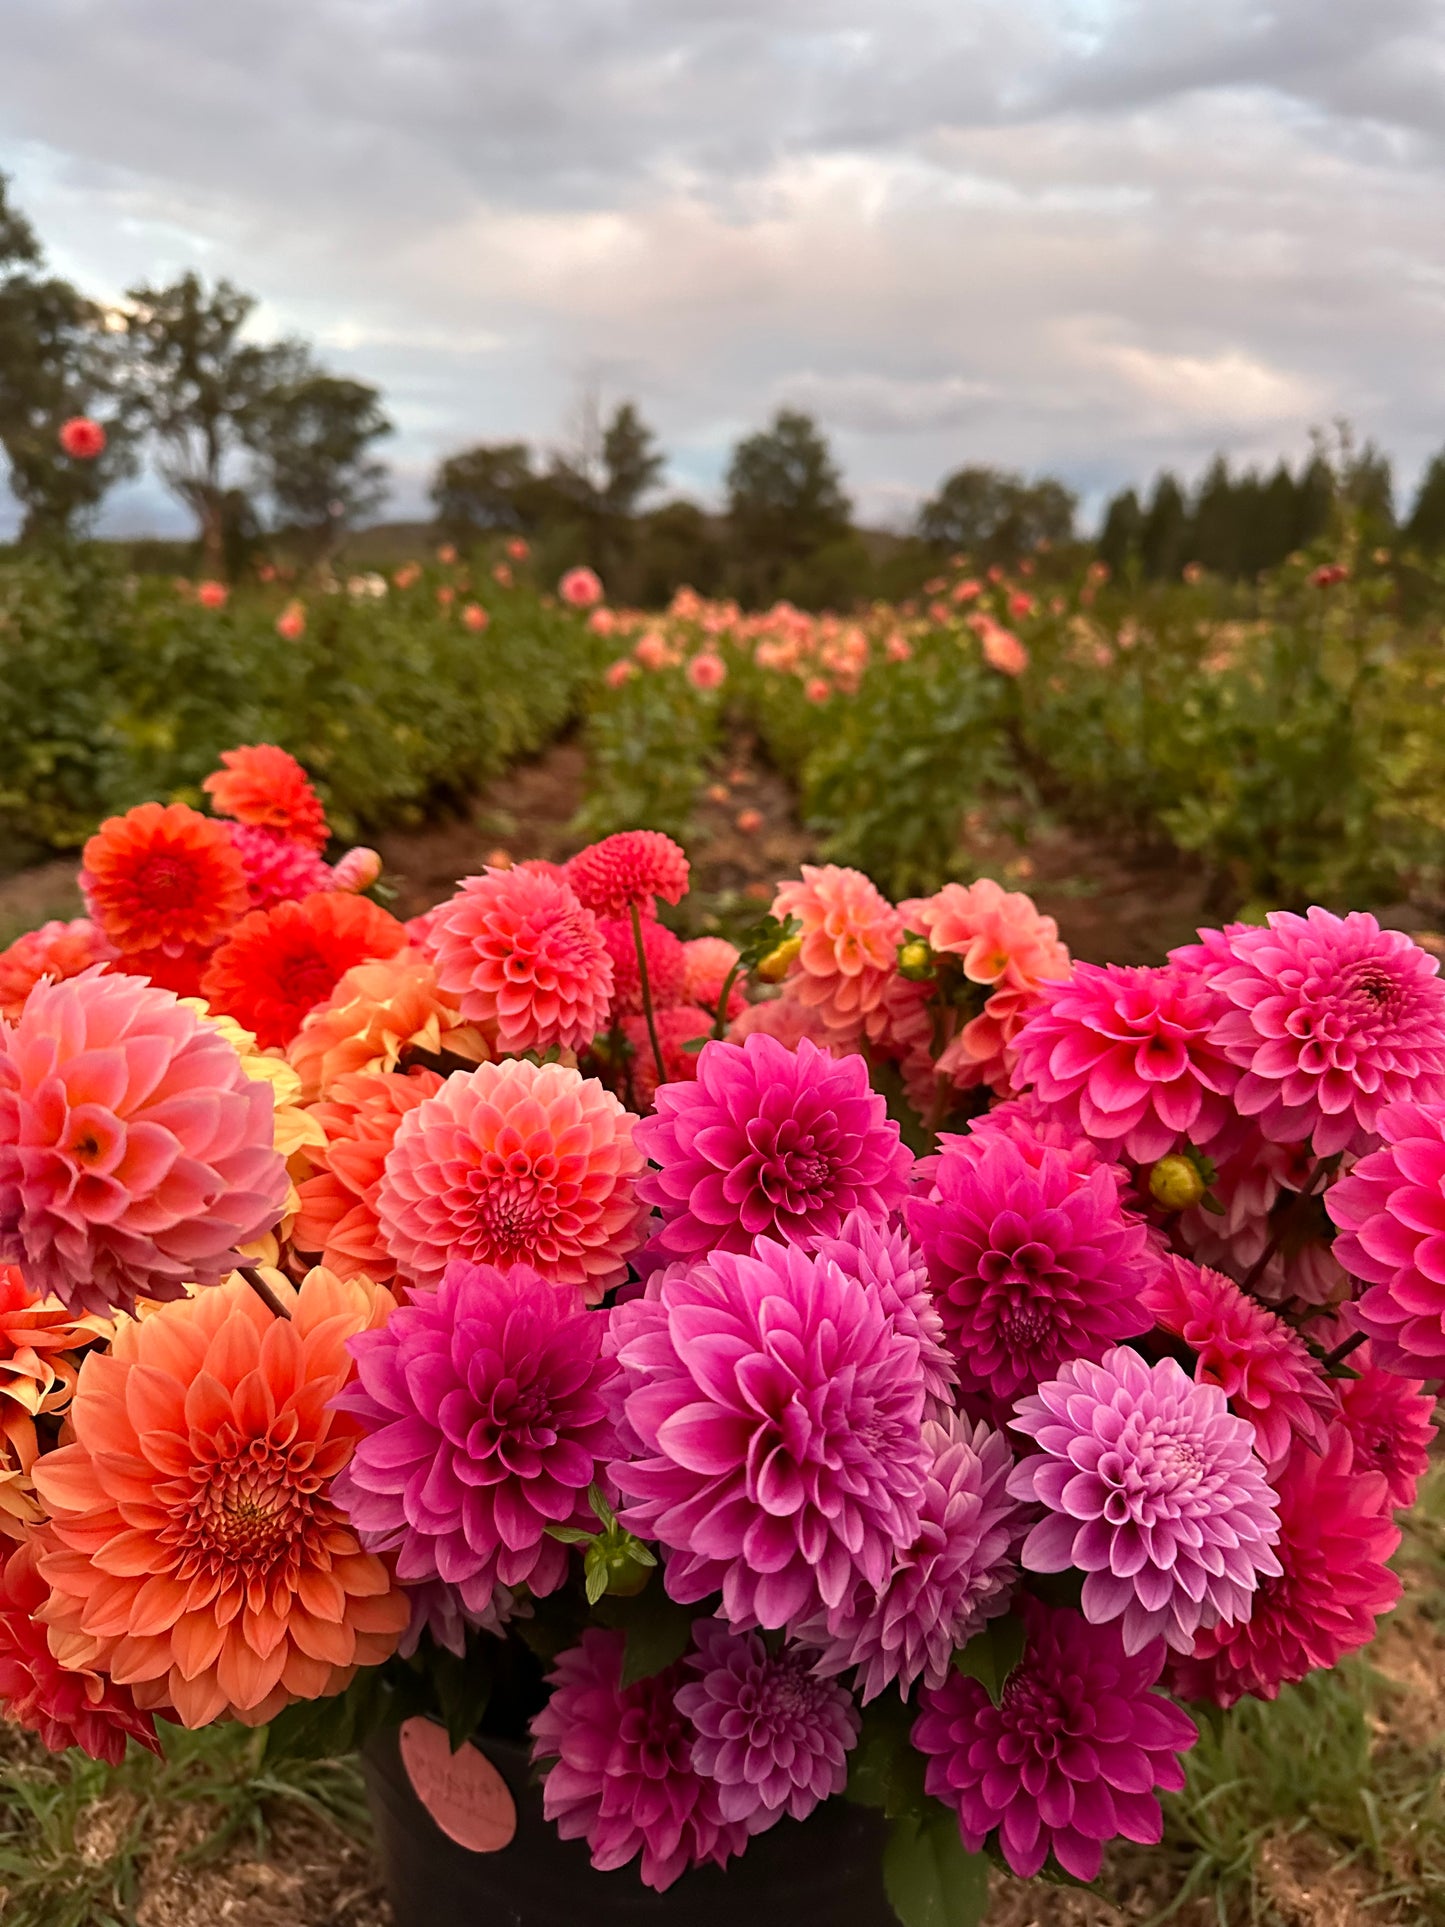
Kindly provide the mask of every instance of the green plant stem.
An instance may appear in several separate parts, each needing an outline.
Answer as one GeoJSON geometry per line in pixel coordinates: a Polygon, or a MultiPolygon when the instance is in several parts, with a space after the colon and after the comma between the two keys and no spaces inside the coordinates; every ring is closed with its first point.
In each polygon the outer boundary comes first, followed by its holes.
{"type": "Polygon", "coordinates": [[[639,907],[634,901],[629,907],[639,971],[639,980],[645,1018],[659,1085],[667,1081],[662,1052],[656,1025],[642,931],[639,907]]]}
{"type": "Polygon", "coordinates": [[[1321,1180],[1326,1179],[1338,1168],[1340,1157],[1336,1155],[1317,1161],[1304,1187],[1284,1211],[1264,1249],[1241,1283],[1241,1290],[1251,1292],[1269,1264],[1281,1247],[1291,1228],[1321,1184],[1321,1180]]]}
{"type": "Polygon", "coordinates": [[[713,1029],[711,1034],[713,1039],[722,1039],[725,1035],[727,1023],[727,1011],[731,991],[744,966],[740,957],[727,974],[723,984],[715,1016],[713,1029]]]}
{"type": "Polygon", "coordinates": [[[1320,1361],[1326,1371],[1340,1364],[1365,1342],[1368,1334],[1362,1331],[1356,1331],[1331,1350],[1323,1355],[1320,1361]]]}

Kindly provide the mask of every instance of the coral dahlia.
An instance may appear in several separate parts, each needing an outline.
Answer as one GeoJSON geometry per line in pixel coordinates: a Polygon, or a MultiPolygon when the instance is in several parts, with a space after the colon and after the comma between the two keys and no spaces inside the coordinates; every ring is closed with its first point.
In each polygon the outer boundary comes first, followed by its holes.
{"type": "MultiPolygon", "coordinates": [[[[691,1004],[654,1010],[654,1023],[662,1056],[663,1082],[671,1085],[692,1082],[698,1074],[699,1046],[711,1037],[715,1021],[706,1012],[691,1004]]],[[[639,1107],[651,1106],[660,1082],[646,1018],[637,1014],[622,1019],[621,1030],[630,1050],[631,1091],[639,1107]]]]}
{"type": "Polygon", "coordinates": [[[202,786],[218,812],[243,824],[270,828],[319,853],[330,837],[323,806],[301,764],[277,745],[263,744],[232,749],[222,753],[223,769],[207,777],[202,786]]]}
{"type": "Polygon", "coordinates": [[[118,953],[98,925],[84,916],[67,922],[54,920],[22,935],[0,953],[0,1018],[16,1020],[32,987],[43,978],[61,980],[78,975],[97,964],[113,961],[118,953]]]}
{"type": "Polygon", "coordinates": [[[84,846],[80,883],[91,916],[116,948],[126,953],[160,950],[176,955],[188,948],[210,948],[225,936],[250,904],[244,865],[226,827],[179,803],[164,806],[151,802],[106,820],[84,846]]]}
{"type": "Polygon", "coordinates": [[[376,1215],[376,1201],[385,1163],[403,1119],[443,1086],[440,1075],[418,1066],[401,1076],[358,1071],[337,1076],[325,1099],[313,1105],[309,1115],[324,1133],[323,1144],[308,1151],[315,1173],[298,1185],[298,1210],[292,1230],[292,1240],[300,1252],[319,1254],[321,1263],[344,1279],[361,1273],[378,1283],[389,1283],[397,1271],[376,1215]]]}
{"type": "Polygon", "coordinates": [[[1403,1102],[1387,1106],[1375,1120],[1383,1146],[1363,1158],[1324,1194],[1327,1212],[1339,1230],[1333,1249],[1337,1261],[1369,1286],[1352,1311],[1359,1328],[1370,1334],[1376,1363],[1410,1377],[1445,1377],[1445,1101],[1403,1102]]]}
{"type": "Polygon", "coordinates": [[[903,918],[861,871],[832,865],[802,866],[800,879],[779,886],[771,913],[781,919],[796,917],[801,925],[801,948],[789,968],[789,988],[796,997],[817,1011],[830,1030],[852,1041],[881,1027],[885,994],[896,975],[897,948],[904,929],[903,918]]]}
{"type": "Polygon", "coordinates": [[[688,889],[689,862],[680,845],[666,835],[655,831],[625,831],[607,837],[571,857],[566,867],[567,878],[580,900],[599,917],[624,917],[635,906],[645,917],[655,915],[657,897],[676,905],[688,889]]]}
{"type": "Polygon", "coordinates": [[[345,972],[362,961],[393,956],[405,944],[405,932],[399,921],[368,899],[334,892],[315,892],[298,903],[286,902],[247,914],[210,960],[201,986],[207,1002],[234,1018],[252,1032],[264,1049],[288,1045],[310,1011],[330,997],[345,972]]]}
{"type": "Polygon", "coordinates": [[[457,1004],[440,989],[432,964],[408,946],[391,957],[354,965],[344,973],[327,999],[309,1012],[287,1047],[287,1058],[300,1078],[308,1102],[330,1090],[339,1076],[360,1072],[392,1072],[407,1052],[448,1053],[478,1062],[490,1055],[486,1041],[477,1027],[463,1023],[457,1004]]]}
{"type": "Polygon", "coordinates": [[[729,1019],[739,1017],[747,1007],[747,998],[737,968],[741,957],[736,947],[721,937],[704,936],[684,943],[684,972],[683,995],[687,1001],[716,1014],[725,986],[731,978],[726,1015],[729,1019]]]}

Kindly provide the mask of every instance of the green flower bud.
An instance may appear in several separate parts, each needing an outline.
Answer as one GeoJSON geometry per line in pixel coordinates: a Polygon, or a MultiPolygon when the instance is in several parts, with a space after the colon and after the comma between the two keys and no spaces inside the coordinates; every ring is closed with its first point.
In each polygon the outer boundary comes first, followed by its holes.
{"type": "Polygon", "coordinates": [[[920,938],[912,938],[899,946],[897,961],[900,975],[909,981],[922,982],[930,980],[934,974],[933,954],[927,940],[920,938]]]}
{"type": "Polygon", "coordinates": [[[786,939],[765,955],[755,967],[754,975],[763,983],[774,984],[782,982],[790,966],[800,953],[802,946],[801,936],[794,936],[786,939]]]}

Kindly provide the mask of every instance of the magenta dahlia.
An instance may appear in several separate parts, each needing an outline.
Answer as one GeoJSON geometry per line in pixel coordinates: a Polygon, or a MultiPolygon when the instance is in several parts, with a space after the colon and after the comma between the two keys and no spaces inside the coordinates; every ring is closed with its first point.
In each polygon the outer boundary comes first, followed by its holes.
{"type": "Polygon", "coordinates": [[[692,1752],[693,1770],[716,1784],[723,1819],[742,1824],[750,1835],[763,1832],[785,1815],[801,1821],[825,1799],[842,1792],[847,1778],[847,1756],[857,1741],[861,1721],[848,1691],[811,1673],[812,1654],[786,1646],[772,1654],[759,1633],[736,1633],[714,1619],[695,1625],[697,1677],[676,1692],[676,1706],[691,1722],[696,1734],[692,1752]]]}
{"type": "Polygon", "coordinates": [[[1383,930],[1369,913],[1353,912],[1343,918],[1315,906],[1306,916],[1273,911],[1266,927],[1241,930],[1230,939],[1230,962],[1210,971],[1210,983],[1229,1003],[1213,1034],[1240,1073],[1234,1096],[1240,1113],[1257,1118],[1264,1135],[1283,1143],[1311,1139],[1317,1157],[1368,1148],[1384,1107],[1404,1098],[1426,1103],[1445,1099],[1445,986],[1438,977],[1439,962],[1400,932],[1383,930]]]}
{"type": "Polygon", "coordinates": [[[881,1221],[903,1201],[912,1159],[880,1095],[873,1091],[862,1056],[836,1059],[803,1039],[794,1051],[759,1033],[740,1045],[713,1040],[699,1054],[696,1080],[658,1089],[655,1116],[637,1125],[634,1142],[659,1168],[639,1181],[639,1195],[663,1214],[657,1242],[668,1255],[747,1251],[758,1235],[780,1236],[806,1246],[836,1234],[848,1213],[859,1205],[881,1221]]]}
{"type": "Polygon", "coordinates": [[[1123,1210],[1114,1173],[1101,1164],[1085,1177],[1072,1170],[1065,1154],[1047,1147],[1026,1152],[1012,1139],[992,1132],[950,1139],[942,1155],[931,1162],[932,1192],[906,1206],[907,1221],[926,1256],[934,1297],[964,1385],[1006,1399],[1048,1377],[1068,1358],[1101,1356],[1112,1343],[1147,1330],[1151,1321],[1140,1297],[1150,1269],[1147,1230],[1123,1210]]]}
{"type": "Polygon", "coordinates": [[[648,917],[656,915],[656,897],[676,905],[688,889],[689,864],[683,848],[663,833],[651,831],[626,831],[609,836],[577,853],[566,865],[567,878],[580,900],[600,917],[627,917],[632,906],[648,917]]]}
{"type": "MultiPolygon", "coordinates": [[[[1380,1472],[1386,1478],[1391,1506],[1401,1510],[1412,1506],[1430,1462],[1430,1448],[1435,1435],[1436,1400],[1419,1379],[1411,1380],[1378,1365],[1374,1346],[1368,1340],[1347,1353],[1351,1376],[1333,1381],[1342,1421],[1353,1442],[1355,1468],[1380,1472]]],[[[1329,1350],[1352,1336],[1342,1316],[1315,1322],[1310,1335],[1329,1350]]]]}
{"type": "Polygon", "coordinates": [[[349,1341],[359,1373],[336,1403],[359,1419],[363,1434],[333,1489],[369,1551],[397,1553],[397,1576],[407,1584],[438,1578],[458,1589],[463,1607],[477,1615],[488,1610],[497,1587],[527,1587],[535,1597],[555,1590],[567,1573],[567,1548],[547,1533],[549,1525],[594,1525],[585,1492],[613,1447],[606,1388],[614,1366],[601,1355],[607,1320],[586,1310],[573,1289],[548,1282],[525,1264],[508,1270],[456,1261],[434,1289],[416,1291],[382,1326],[349,1341]]]}
{"type": "Polygon", "coordinates": [[[725,1616],[736,1629],[786,1627],[838,1607],[860,1581],[881,1592],[891,1573],[895,1548],[914,1541],[930,1455],[922,1434],[923,1381],[917,1343],[898,1332],[881,1299],[831,1261],[761,1238],[749,1256],[718,1251],[706,1265],[670,1267],[651,1281],[648,1297],[619,1306],[612,1315],[618,1362],[623,1372],[623,1417],[639,1456],[611,1465],[611,1478],[629,1503],[621,1516],[630,1529],[667,1547],[666,1588],[679,1601],[692,1604],[721,1589],[725,1616]]]}
{"type": "Polygon", "coordinates": [[[1193,1721],[1155,1689],[1167,1653],[1157,1640],[1131,1656],[1123,1647],[1117,1627],[1093,1625],[1071,1608],[1051,1609],[1027,1597],[1021,1606],[1028,1634],[1026,1648],[995,1706],[980,1682],[953,1672],[938,1689],[925,1688],[912,1734],[914,1747],[927,1756],[926,1791],[957,1812],[964,1846],[977,1853],[993,1833],[1008,1867],[1025,1879],[1039,1873],[1050,1853],[1065,1872],[1087,1882],[1098,1876],[1103,1845],[1116,1837],[1151,1845],[1162,1838],[1162,1816],[1156,1790],[1177,1791],[1185,1782],[1179,1758],[1199,1737],[1193,1721]]]}
{"type": "Polygon", "coordinates": [[[941,1316],[929,1287],[927,1261],[921,1249],[900,1227],[876,1221],[869,1211],[859,1206],[849,1213],[835,1237],[820,1240],[816,1249],[879,1296],[896,1329],[918,1343],[926,1398],[925,1412],[941,1417],[951,1412],[956,1374],[941,1316]]]}
{"type": "Polygon", "coordinates": [[[466,1607],[459,1589],[437,1578],[410,1584],[404,1588],[411,1617],[396,1649],[401,1658],[411,1658],[418,1650],[424,1635],[437,1647],[454,1653],[459,1659],[465,1656],[467,1631],[481,1629],[500,1636],[517,1610],[517,1604],[509,1589],[497,1584],[486,1608],[478,1613],[466,1607]]]}
{"type": "Polygon", "coordinates": [[[1411,1377],[1445,1377],[1445,1101],[1404,1102],[1387,1106],[1375,1119],[1383,1147],[1360,1159],[1348,1176],[1332,1185],[1325,1195],[1326,1209],[1339,1231],[1333,1247],[1337,1261],[1369,1286],[1353,1309],[1358,1326],[1370,1335],[1377,1364],[1411,1377]]]}
{"type": "Polygon", "coordinates": [[[1248,1618],[1258,1583],[1279,1574],[1277,1501],[1255,1451],[1253,1426],[1231,1413],[1220,1387],[1192,1381],[1172,1357],[1149,1366],[1135,1351],[1120,1346],[1098,1363],[1077,1359],[1019,1404],[1013,1424],[1042,1448],[1012,1473],[1008,1488],[1016,1498],[1038,1500],[1049,1512],[1024,1541],[1022,1564],[1034,1572],[1084,1571],[1082,1609],[1092,1623],[1120,1620],[1126,1651],[1136,1652],[1158,1637],[1187,1652],[1199,1627],[1248,1618]]]}
{"type": "Polygon", "coordinates": [[[241,856],[252,909],[268,909],[284,901],[298,901],[313,892],[329,890],[336,884],[333,870],[310,845],[297,841],[282,830],[254,824],[234,823],[226,825],[231,840],[241,856]]]}

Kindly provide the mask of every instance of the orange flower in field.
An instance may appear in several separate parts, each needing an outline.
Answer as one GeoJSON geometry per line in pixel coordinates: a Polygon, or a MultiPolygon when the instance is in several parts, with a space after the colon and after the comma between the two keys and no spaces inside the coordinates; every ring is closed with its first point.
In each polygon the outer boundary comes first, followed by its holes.
{"type": "Polygon", "coordinates": [[[121,952],[161,949],[175,956],[189,946],[208,948],[218,942],[244,913],[249,900],[244,865],[225,827],[180,803],[164,806],[151,801],[104,822],[84,847],[80,883],[92,918],[121,952]]]}
{"type": "Polygon", "coordinates": [[[205,1001],[249,1029],[263,1049],[286,1045],[294,1038],[308,1012],[330,997],[343,975],[357,963],[394,956],[406,943],[406,930],[393,916],[365,897],[335,892],[314,892],[303,899],[248,913],[212,958],[201,986],[205,1001]]]}
{"type": "Polygon", "coordinates": [[[0,1017],[15,1021],[32,987],[44,977],[64,981],[99,963],[113,961],[117,953],[100,928],[90,919],[81,917],[67,922],[55,920],[22,935],[0,953],[0,1017]]]}
{"type": "Polygon", "coordinates": [[[773,901],[773,915],[779,918],[796,917],[801,924],[801,948],[789,968],[788,989],[804,1003],[816,1009],[829,1028],[840,1036],[856,1039],[866,1028],[870,1037],[882,1022],[884,997],[896,974],[896,952],[904,928],[901,916],[862,872],[846,867],[802,865],[800,880],[781,884],[773,901]]]}
{"type": "Polygon", "coordinates": [[[323,1264],[344,1278],[360,1272],[383,1284],[394,1278],[396,1266],[382,1237],[374,1206],[385,1163],[402,1118],[440,1088],[443,1080],[433,1071],[416,1067],[404,1075],[362,1073],[341,1075],[330,1088],[327,1099],[313,1106],[310,1115],[325,1131],[325,1146],[308,1153],[319,1171],[299,1185],[300,1210],[293,1228],[293,1241],[302,1252],[320,1252],[323,1264]]]}
{"type": "Polygon", "coordinates": [[[273,829],[314,850],[322,851],[330,837],[323,806],[300,762],[277,745],[265,744],[235,748],[222,753],[223,770],[211,774],[202,785],[218,812],[242,823],[273,829]]]}
{"type": "Polygon", "coordinates": [[[329,1490],[351,1455],[358,1427],[332,1405],[353,1373],[347,1338],[384,1323],[394,1303],[382,1288],[317,1269],[295,1291],[276,1273],[269,1280],[292,1314],[277,1319],[239,1278],[120,1325],[110,1354],[87,1356],[71,1408],[74,1440],[41,1459],[36,1484],[50,1516],[39,1563],[51,1597],[40,1610],[56,1660],[78,1671],[94,1668],[130,1690],[142,1709],[170,1711],[191,1728],[228,1714],[248,1725],[262,1724],[292,1701],[342,1691],[358,1667],[377,1664],[391,1654],[409,1615],[405,1598],[380,1559],[365,1552],[329,1490]]]}
{"type": "Polygon", "coordinates": [[[197,602],[204,608],[211,610],[218,610],[225,607],[229,599],[229,590],[224,583],[210,579],[199,582],[196,591],[197,602]]]}
{"type": "Polygon", "coordinates": [[[288,1047],[288,1058],[300,1077],[306,1102],[330,1093],[338,1076],[363,1071],[384,1073],[394,1070],[405,1050],[445,1051],[480,1062],[490,1054],[481,1031],[463,1022],[455,1001],[440,990],[432,963],[410,947],[387,959],[355,965],[345,973],[327,1001],[309,1014],[288,1047]]]}

